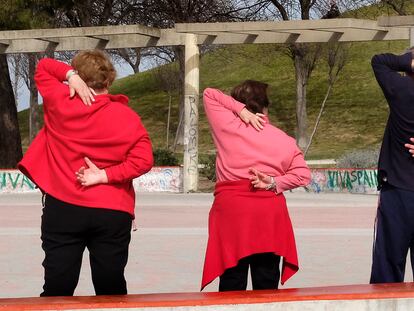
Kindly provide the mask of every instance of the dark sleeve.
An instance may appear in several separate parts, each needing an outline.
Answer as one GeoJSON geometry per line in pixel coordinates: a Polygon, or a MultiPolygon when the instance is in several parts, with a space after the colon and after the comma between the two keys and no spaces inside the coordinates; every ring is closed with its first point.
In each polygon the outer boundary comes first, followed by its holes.
{"type": "Polygon", "coordinates": [[[412,62],[413,58],[412,53],[407,53],[403,55],[399,56],[392,54],[386,53],[388,54],[381,54],[375,55],[372,59],[371,64],[376,78],[386,97],[394,96],[397,89],[402,84],[405,77],[400,74],[402,72],[412,72],[412,62]]]}

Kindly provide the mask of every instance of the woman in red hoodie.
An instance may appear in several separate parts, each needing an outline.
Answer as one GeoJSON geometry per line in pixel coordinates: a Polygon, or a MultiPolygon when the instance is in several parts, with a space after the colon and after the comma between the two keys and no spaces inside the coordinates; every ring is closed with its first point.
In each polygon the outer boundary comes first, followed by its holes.
{"type": "Polygon", "coordinates": [[[149,171],[153,164],[152,148],[149,137],[138,115],[128,105],[128,98],[123,95],[109,95],[108,89],[115,77],[115,70],[108,57],[101,50],[79,52],[72,61],[72,66],[52,59],[43,59],[39,62],[35,75],[36,85],[43,98],[44,116],[44,125],[19,164],[19,169],[33,181],[45,195],[41,229],[42,248],[45,252],[45,258],[43,262],[45,282],[41,296],[72,296],[76,287],[80,272],[82,257],[85,247],[89,250],[93,284],[97,295],[122,294],[127,293],[124,271],[127,261],[130,238],[131,224],[134,217],[135,195],[132,183],[133,179],[149,171]],[[92,170],[96,179],[91,182],[85,183],[85,174],[92,170]],[[72,90],[73,86],[81,96],[71,98],[72,90]],[[92,104],[88,86],[96,94],[92,104]],[[91,169],[84,170],[85,161],[91,169]],[[92,166],[91,161],[96,165],[96,169],[92,166]]]}
{"type": "Polygon", "coordinates": [[[246,290],[248,270],[250,266],[253,289],[276,289],[280,278],[279,261],[283,257],[281,280],[282,284],[298,270],[298,263],[294,236],[283,192],[310,183],[310,172],[294,139],[270,124],[267,115],[269,101],[267,95],[267,84],[256,81],[247,80],[233,89],[231,96],[226,95],[216,89],[208,88],[204,91],[204,106],[211,129],[214,142],[217,150],[216,169],[217,179],[214,202],[209,215],[209,238],[206,253],[202,283],[202,289],[217,277],[220,277],[219,291],[246,290]]]}

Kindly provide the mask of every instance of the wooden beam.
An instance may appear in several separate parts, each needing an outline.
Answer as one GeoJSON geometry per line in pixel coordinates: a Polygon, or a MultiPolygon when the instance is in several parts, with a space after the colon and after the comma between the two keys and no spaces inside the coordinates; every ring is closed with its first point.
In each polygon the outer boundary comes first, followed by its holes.
{"type": "Polygon", "coordinates": [[[0,45],[5,46],[9,46],[11,42],[10,40],[0,40],[0,45]]]}
{"type": "Polygon", "coordinates": [[[290,30],[310,30],[327,29],[346,28],[361,29],[385,31],[388,29],[378,26],[377,22],[372,20],[365,20],[359,19],[345,18],[343,19],[311,20],[272,21],[262,22],[238,22],[216,23],[186,23],[184,24],[178,23],[174,26],[177,32],[187,33],[210,32],[236,32],[243,31],[247,32],[254,31],[267,31],[290,30]]]}
{"type": "Polygon", "coordinates": [[[96,46],[97,49],[101,49],[101,50],[105,49],[108,44],[110,40],[110,36],[87,36],[85,37],[91,38],[97,40],[98,40],[96,46]]]}
{"type": "Polygon", "coordinates": [[[369,30],[351,29],[347,29],[341,37],[339,41],[342,42],[350,42],[373,41],[382,41],[405,40],[409,40],[409,32],[407,28],[392,27],[394,28],[388,28],[388,31],[376,30],[369,30]]]}
{"type": "Polygon", "coordinates": [[[289,21],[277,22],[209,23],[178,24],[172,29],[159,29],[147,27],[140,25],[131,25],[73,28],[8,31],[0,31],[0,39],[1,53],[18,53],[43,52],[48,50],[59,51],[81,50],[98,48],[105,49],[168,46],[185,45],[185,33],[196,33],[198,44],[249,44],[272,43],[283,44],[290,43],[343,42],[385,40],[409,40],[409,27],[386,27],[378,26],[376,21],[352,19],[333,19],[331,20],[289,21]]]}
{"type": "Polygon", "coordinates": [[[296,31],[280,30],[277,32],[247,32],[243,33],[227,32],[198,33],[198,44],[235,44],[252,43],[256,44],[265,43],[274,43],[278,44],[295,43],[316,43],[339,42],[377,41],[406,40],[409,38],[409,33],[407,28],[391,28],[387,31],[352,29],[339,29],[332,30],[294,30],[296,31]],[[249,41],[248,39],[250,34],[256,35],[249,41]]]}
{"type": "Polygon", "coordinates": [[[0,31],[0,40],[14,40],[40,38],[46,39],[47,38],[62,38],[73,37],[96,36],[118,35],[125,34],[139,34],[145,36],[160,38],[160,29],[148,27],[140,25],[121,25],[119,26],[106,26],[88,27],[45,29],[22,30],[0,31]]]}
{"type": "MultiPolygon", "coordinates": [[[[129,48],[144,47],[167,46],[182,45],[184,44],[183,35],[175,33],[176,32],[172,29],[161,30],[160,38],[144,36],[137,34],[130,34],[112,35],[96,37],[97,36],[85,37],[65,37],[59,38],[59,44],[52,49],[57,52],[64,51],[72,51],[92,49],[98,48],[103,49],[110,49],[129,48]],[[101,41],[104,39],[108,39],[108,41],[101,41]]],[[[0,40],[0,42],[3,41],[11,43],[6,48],[1,50],[0,53],[29,53],[44,52],[48,49],[50,49],[50,42],[44,40],[34,39],[4,40],[0,40]]]]}
{"type": "MultiPolygon", "coordinates": [[[[59,44],[59,39],[55,38],[35,38],[37,37],[33,38],[33,39],[47,42],[57,44],[59,44]]],[[[9,41],[11,41],[10,39],[9,41]]]]}

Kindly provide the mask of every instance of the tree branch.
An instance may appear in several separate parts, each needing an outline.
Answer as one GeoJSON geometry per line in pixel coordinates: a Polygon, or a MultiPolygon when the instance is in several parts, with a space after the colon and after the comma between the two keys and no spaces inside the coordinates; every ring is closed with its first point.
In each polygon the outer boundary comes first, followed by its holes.
{"type": "Polygon", "coordinates": [[[271,3],[277,8],[281,15],[283,20],[287,21],[289,18],[288,14],[284,6],[277,0],[270,0],[271,3]]]}

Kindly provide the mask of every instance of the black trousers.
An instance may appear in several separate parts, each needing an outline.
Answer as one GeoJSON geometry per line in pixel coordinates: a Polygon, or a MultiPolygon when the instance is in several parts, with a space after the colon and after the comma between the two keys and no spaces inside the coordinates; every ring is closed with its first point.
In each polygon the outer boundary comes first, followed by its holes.
{"type": "Polygon", "coordinates": [[[83,207],[70,204],[60,201],[46,194],[42,218],[41,231],[42,247],[45,253],[45,258],[43,262],[44,272],[44,283],[42,296],[72,296],[77,285],[81,268],[82,258],[85,247],[89,249],[92,279],[96,295],[127,294],[126,281],[124,277],[124,271],[128,257],[128,248],[131,236],[131,227],[132,217],[127,213],[113,210],[83,207]]]}
{"type": "Polygon", "coordinates": [[[219,291],[229,291],[246,290],[247,286],[248,270],[250,265],[251,272],[252,284],[253,290],[268,289],[277,289],[280,277],[280,272],[279,268],[280,256],[278,256],[273,253],[259,253],[241,259],[236,266],[228,269],[220,276],[219,291]]]}
{"type": "Polygon", "coordinates": [[[405,273],[406,261],[408,250],[411,249],[411,264],[414,272],[414,260],[413,256],[414,238],[414,192],[393,187],[388,184],[381,189],[380,196],[380,202],[377,212],[377,216],[376,231],[373,250],[373,258],[370,283],[380,283],[403,282],[405,273]]]}

